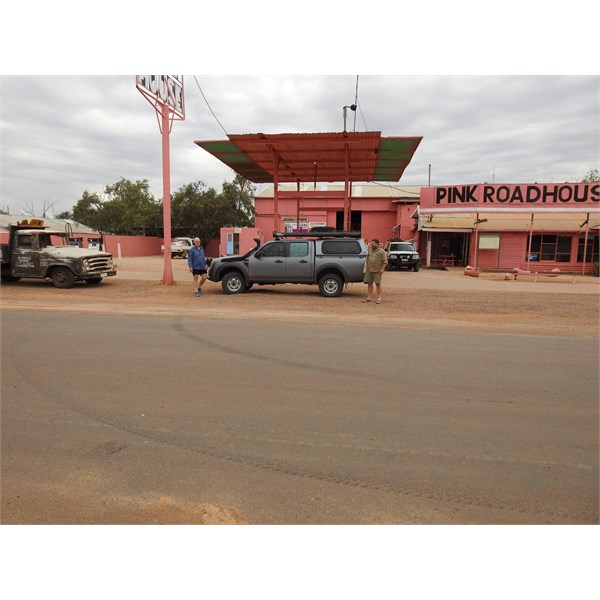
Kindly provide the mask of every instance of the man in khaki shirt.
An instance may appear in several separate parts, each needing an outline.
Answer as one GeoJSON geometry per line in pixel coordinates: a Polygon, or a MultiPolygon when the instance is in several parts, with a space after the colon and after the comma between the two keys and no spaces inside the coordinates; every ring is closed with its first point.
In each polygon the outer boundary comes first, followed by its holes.
{"type": "Polygon", "coordinates": [[[375,283],[377,293],[376,304],[381,304],[382,289],[381,282],[382,275],[386,268],[387,264],[387,256],[385,252],[379,245],[379,240],[373,239],[370,244],[366,261],[364,280],[368,287],[368,293],[367,298],[362,302],[371,302],[373,293],[373,283],[375,283]]]}

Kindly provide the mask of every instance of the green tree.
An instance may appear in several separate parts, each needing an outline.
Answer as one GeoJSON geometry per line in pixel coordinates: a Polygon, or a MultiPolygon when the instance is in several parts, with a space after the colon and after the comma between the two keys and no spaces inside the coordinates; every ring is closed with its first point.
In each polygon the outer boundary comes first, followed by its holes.
{"type": "Polygon", "coordinates": [[[581,182],[583,183],[587,183],[600,182],[600,173],[598,169],[590,169],[586,174],[582,180],[581,182]]]}
{"type": "Polygon", "coordinates": [[[73,217],[73,215],[71,211],[64,211],[55,216],[58,219],[72,219],[73,217]]]}
{"type": "Polygon", "coordinates": [[[140,180],[133,182],[123,178],[117,182],[106,186],[104,200],[96,193],[83,192],[82,197],[73,208],[73,219],[90,227],[109,233],[128,235],[139,235],[156,234],[162,226],[162,204],[156,201],[149,190],[149,184],[147,180],[140,180]]]}
{"type": "Polygon", "coordinates": [[[224,220],[229,221],[226,225],[231,226],[248,227],[254,225],[254,204],[253,197],[255,189],[251,182],[237,173],[234,178],[233,182],[223,182],[221,195],[223,207],[227,216],[224,220]]]}
{"type": "Polygon", "coordinates": [[[82,196],[73,207],[72,215],[74,220],[87,226],[96,229],[102,229],[101,216],[101,212],[103,203],[100,197],[97,193],[91,193],[85,190],[82,195],[82,196]]]}
{"type": "Polygon", "coordinates": [[[173,194],[171,204],[171,216],[172,232],[174,236],[200,236],[205,243],[218,236],[221,220],[219,212],[219,204],[217,192],[212,188],[207,188],[205,183],[199,180],[184,185],[173,194]]]}
{"type": "Polygon", "coordinates": [[[132,182],[123,178],[114,184],[106,186],[105,190],[108,200],[104,203],[106,223],[106,230],[132,235],[146,235],[150,229],[154,233],[161,222],[161,214],[162,210],[161,203],[156,201],[149,190],[149,182],[145,179],[132,182]]]}

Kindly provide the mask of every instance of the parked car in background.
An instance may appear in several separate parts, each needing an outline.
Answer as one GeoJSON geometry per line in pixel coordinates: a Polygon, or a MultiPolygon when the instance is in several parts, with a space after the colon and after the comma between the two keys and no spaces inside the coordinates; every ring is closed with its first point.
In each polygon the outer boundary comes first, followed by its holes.
{"type": "Polygon", "coordinates": [[[413,243],[412,242],[394,241],[389,241],[386,250],[388,261],[388,270],[400,269],[405,268],[410,270],[411,269],[415,272],[419,271],[420,261],[420,257],[413,243]]]}
{"type": "MultiPolygon", "coordinates": [[[[171,244],[171,257],[173,258],[177,256],[185,259],[188,255],[189,251],[194,244],[192,238],[184,237],[176,237],[171,244]]],[[[164,252],[164,245],[161,245],[161,251],[164,252]]]]}

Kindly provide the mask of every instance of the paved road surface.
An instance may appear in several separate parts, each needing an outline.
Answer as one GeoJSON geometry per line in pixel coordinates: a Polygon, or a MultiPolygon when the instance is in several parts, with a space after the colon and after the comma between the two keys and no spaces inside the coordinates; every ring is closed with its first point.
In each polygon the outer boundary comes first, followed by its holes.
{"type": "Polygon", "coordinates": [[[53,313],[50,318],[30,312],[4,311],[2,326],[2,522],[7,523],[135,523],[139,522],[290,523],[593,523],[598,521],[598,347],[595,339],[500,335],[481,335],[285,324],[267,320],[241,321],[138,317],[53,313]]]}
{"type": "Polygon", "coordinates": [[[7,523],[530,523],[598,523],[598,342],[591,338],[497,335],[359,328],[269,321],[52,313],[50,318],[30,311],[2,311],[2,522],[7,523]]]}

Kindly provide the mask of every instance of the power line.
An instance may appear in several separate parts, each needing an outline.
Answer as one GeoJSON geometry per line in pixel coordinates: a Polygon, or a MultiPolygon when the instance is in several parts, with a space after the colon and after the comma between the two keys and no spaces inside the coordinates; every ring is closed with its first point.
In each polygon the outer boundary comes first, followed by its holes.
{"type": "Polygon", "coordinates": [[[215,114],[210,105],[195,75],[194,74],[194,79],[201,94],[205,101],[207,106],[215,119],[221,128],[228,137],[228,133],[223,126],[215,114]]]}

